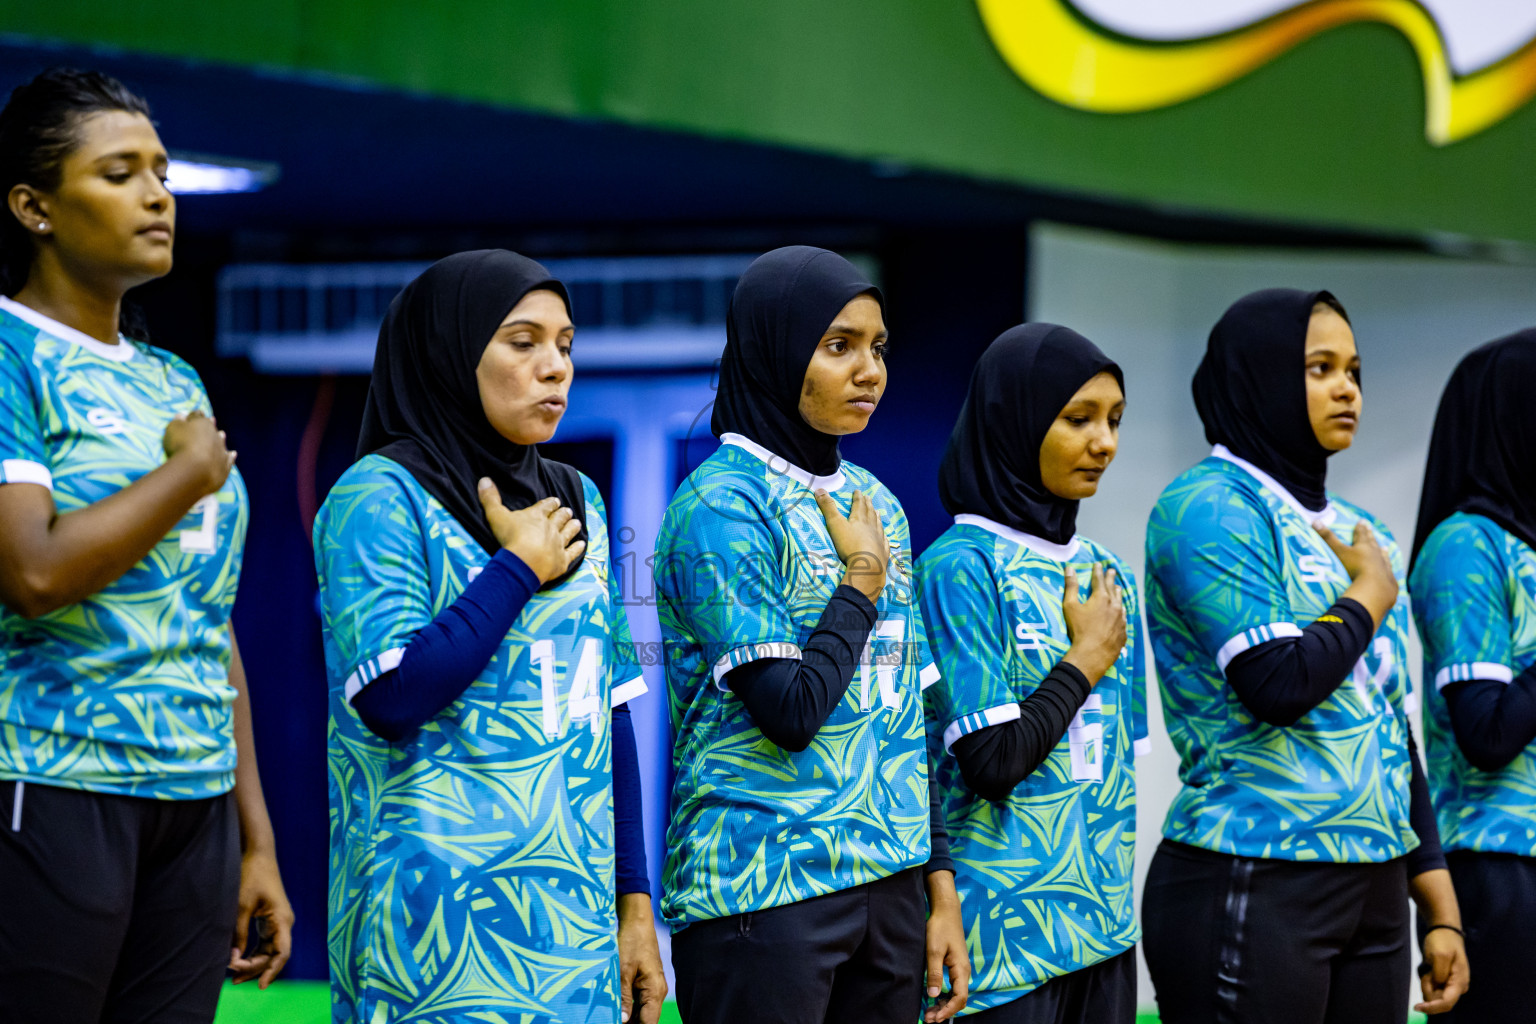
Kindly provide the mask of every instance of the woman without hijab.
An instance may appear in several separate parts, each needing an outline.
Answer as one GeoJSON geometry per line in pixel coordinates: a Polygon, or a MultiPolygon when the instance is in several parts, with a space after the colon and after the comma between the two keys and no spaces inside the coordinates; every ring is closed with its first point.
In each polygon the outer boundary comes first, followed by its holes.
{"type": "Polygon", "coordinates": [[[978,1021],[1004,1023],[1132,1024],[1136,1014],[1135,922],[1132,901],[1135,825],[1134,753],[1145,747],[1144,676],[1136,586],[1124,563],[1104,547],[1075,533],[1079,501],[1092,495],[1117,451],[1125,388],[1119,367],[1077,332],[1053,324],[1025,324],[1000,335],[979,359],[939,473],[940,494],[955,522],[919,559],[923,613],[942,676],[927,692],[929,745],[948,830],[975,975],[968,1000],[978,1021]],[[1075,821],[1073,841],[1060,842],[1056,831],[1061,821],[1075,821]]]}
{"type": "Polygon", "coordinates": [[[330,692],[331,856],[331,944],[333,1019],[344,1022],[413,1014],[466,1023],[487,1014],[617,1024],[638,995],[638,1019],[654,1023],[665,991],[651,917],[639,820],[637,760],[625,702],[645,691],[608,560],[606,512],[594,484],[572,468],[541,458],[536,446],[555,432],[570,382],[571,326],[566,289],[537,263],[510,251],[461,252],[433,265],[394,299],[383,326],[356,462],[336,483],[317,517],[314,531],[330,692]]]}
{"type": "Polygon", "coordinates": [[[929,1020],[946,1019],[963,1007],[967,969],[944,837],[932,837],[920,691],[933,672],[914,595],[902,572],[910,542],[900,503],[873,475],[839,457],[838,437],[864,429],[884,389],[886,333],[880,292],[845,259],[826,250],[797,245],[767,253],[742,274],[732,300],[713,425],[723,444],[684,481],[668,508],[657,544],[656,574],[674,732],[672,807],[662,913],[670,925],[681,1012],[687,1024],[752,1021],[773,1005],[775,1020],[913,1020],[922,1013],[926,947],[929,1020]],[[946,966],[955,991],[941,996],[946,966]]]}
{"type": "Polygon", "coordinates": [[[1430,442],[1409,584],[1424,653],[1428,774],[1449,868],[1465,920],[1467,955],[1476,968],[1476,981],[1445,1021],[1515,1021],[1529,1015],[1532,976],[1536,976],[1536,742],[1536,442],[1536,412],[1530,397],[1536,382],[1536,328],[1483,345],[1463,358],[1446,385],[1430,442]]]}
{"type": "MultiPolygon", "coordinates": [[[[1410,979],[1409,888],[1423,917],[1441,924],[1459,921],[1425,784],[1407,722],[1411,684],[1406,665],[1408,622],[1401,555],[1382,521],[1325,489],[1327,459],[1352,444],[1363,398],[1353,331],[1339,301],[1327,292],[1269,288],[1233,303],[1214,328],[1192,390],[1213,454],[1172,482],[1154,506],[1147,537],[1148,618],[1168,729],[1181,758],[1182,787],[1168,815],[1144,894],[1145,950],[1163,1019],[1171,1024],[1225,1020],[1402,1024],[1400,994],[1410,979]]],[[[1458,935],[1443,928],[1426,940],[1425,1010],[1445,1010],[1465,986],[1465,954],[1458,935]]]]}

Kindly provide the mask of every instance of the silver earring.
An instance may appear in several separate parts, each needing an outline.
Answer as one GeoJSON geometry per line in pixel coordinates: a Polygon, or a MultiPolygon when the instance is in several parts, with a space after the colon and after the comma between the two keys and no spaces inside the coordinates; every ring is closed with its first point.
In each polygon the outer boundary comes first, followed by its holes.
{"type": "Polygon", "coordinates": [[[37,231],[46,231],[48,228],[48,223],[45,221],[40,221],[37,226],[37,231]]]}

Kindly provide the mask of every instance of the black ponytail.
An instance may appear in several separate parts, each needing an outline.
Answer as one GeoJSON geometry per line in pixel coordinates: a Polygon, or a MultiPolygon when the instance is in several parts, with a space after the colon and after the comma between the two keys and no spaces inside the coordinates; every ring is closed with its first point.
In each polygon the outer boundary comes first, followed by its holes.
{"type": "MultiPolygon", "coordinates": [[[[47,192],[56,189],[61,182],[62,163],[78,144],[77,131],[81,121],[89,115],[109,110],[150,116],[149,104],[114,78],[97,72],[54,67],[14,90],[0,114],[0,197],[7,197],[17,184],[27,184],[47,192]]],[[[12,296],[26,284],[34,256],[32,236],[8,210],[0,214],[0,294],[12,296]]],[[[142,335],[142,317],[125,309],[121,328],[132,337],[142,335]]]]}

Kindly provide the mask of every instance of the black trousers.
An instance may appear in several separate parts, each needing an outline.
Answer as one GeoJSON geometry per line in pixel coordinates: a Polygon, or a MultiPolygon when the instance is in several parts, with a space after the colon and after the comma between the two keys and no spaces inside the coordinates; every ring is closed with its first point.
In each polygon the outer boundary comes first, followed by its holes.
{"type": "Polygon", "coordinates": [[[231,795],[199,800],[169,801],[100,794],[28,783],[0,782],[0,1021],[41,1024],[208,1024],[213,1018],[230,951],[239,890],[240,850],[237,815],[231,795]]]}
{"type": "Polygon", "coordinates": [[[875,882],[775,908],[696,923],[672,934],[672,954],[679,1010],[685,1024],[908,1024],[919,1020],[924,1000],[926,902],[920,868],[914,868],[875,882]]]}
{"type": "Polygon", "coordinates": [[[963,1018],[967,1023],[984,1024],[1135,1024],[1137,1010],[1136,987],[1136,957],[1134,948],[1107,960],[1053,979],[1016,1000],[963,1018]]]}
{"type": "Polygon", "coordinates": [[[1374,864],[1320,864],[1234,857],[1164,840],[1154,856],[1143,897],[1143,944],[1163,1024],[1403,1024],[1407,1019],[1411,966],[1407,877],[1403,859],[1374,864]]]}
{"type": "Polygon", "coordinates": [[[1455,850],[1445,855],[1462,913],[1472,984],[1452,1012],[1431,1018],[1439,1024],[1536,1024],[1536,858],[1455,850]]]}

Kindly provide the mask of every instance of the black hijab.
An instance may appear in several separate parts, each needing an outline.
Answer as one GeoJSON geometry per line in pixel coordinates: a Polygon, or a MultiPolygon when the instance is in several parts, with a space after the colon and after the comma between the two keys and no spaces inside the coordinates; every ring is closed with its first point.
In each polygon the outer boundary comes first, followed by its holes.
{"type": "Polygon", "coordinates": [[[817,431],[804,421],[798,410],[806,371],[820,340],[840,310],[855,297],[868,293],[884,306],[880,292],[847,260],[828,250],[806,246],[789,246],[770,251],[753,262],[737,282],[728,313],[727,342],[720,366],[720,383],[712,418],[712,431],[717,437],[729,432],[743,435],[778,456],[818,476],[834,474],[840,465],[838,437],[817,431]]]}
{"type": "Polygon", "coordinates": [[[1462,511],[1485,516],[1536,549],[1536,412],[1531,396],[1536,380],[1536,329],[1528,329],[1481,346],[1464,357],[1450,376],[1439,406],[1430,443],[1412,553],[1414,560],[1433,529],[1453,512],[1462,511]]]}
{"type": "Polygon", "coordinates": [[[976,514],[1060,545],[1073,537],[1079,502],[1058,497],[1043,486],[1039,456],[1047,431],[1076,392],[1096,374],[1110,371],[1124,390],[1122,370],[1089,340],[1068,328],[1046,323],[1028,323],[1006,331],[991,343],[975,365],[964,404],[946,448],[939,474],[940,499],[950,515],[976,514]]]}
{"type": "Polygon", "coordinates": [[[565,287],[537,262],[507,250],[478,250],[451,255],[428,268],[393,300],[382,325],[357,450],[357,458],[376,452],[404,466],[460,523],[490,555],[499,549],[478,498],[478,479],[488,476],[498,487],[503,503],[513,511],[555,495],[583,521],[586,507],[580,477],[572,467],[541,458],[535,445],[518,445],[499,435],[484,415],[475,372],[486,347],[508,313],[529,291],[548,288],[570,305],[565,287]]]}
{"type": "Polygon", "coordinates": [[[1194,400],[1209,443],[1220,444],[1273,477],[1312,512],[1326,508],[1326,462],[1331,452],[1318,441],[1308,414],[1305,374],[1305,342],[1313,307],[1320,300],[1343,312],[1330,292],[1267,288],[1247,295],[1231,305],[1211,330],[1205,355],[1193,379],[1194,400]]]}

